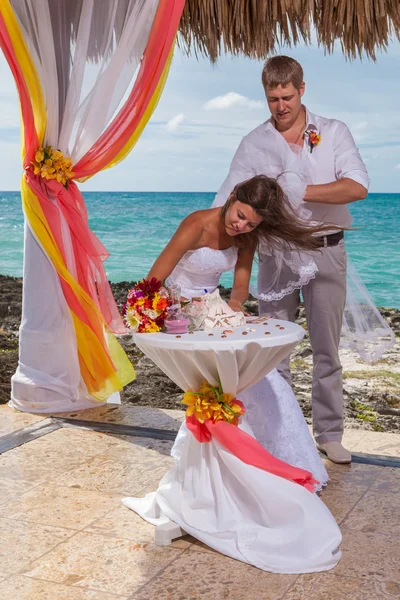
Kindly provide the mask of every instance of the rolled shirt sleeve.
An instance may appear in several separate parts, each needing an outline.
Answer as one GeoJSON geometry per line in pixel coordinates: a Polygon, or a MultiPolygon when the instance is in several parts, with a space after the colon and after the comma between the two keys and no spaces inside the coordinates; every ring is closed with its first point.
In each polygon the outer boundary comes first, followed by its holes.
{"type": "Polygon", "coordinates": [[[346,125],[342,121],[337,121],[336,128],[333,138],[335,161],[335,171],[337,180],[345,178],[351,179],[360,184],[368,190],[370,181],[365,165],[355,144],[352,134],[346,125]]]}
{"type": "Polygon", "coordinates": [[[225,180],[221,186],[213,202],[212,207],[218,207],[224,205],[236,184],[240,183],[252,177],[256,174],[252,166],[251,154],[248,150],[248,141],[244,138],[243,138],[233,158],[227,178],[225,180]]]}

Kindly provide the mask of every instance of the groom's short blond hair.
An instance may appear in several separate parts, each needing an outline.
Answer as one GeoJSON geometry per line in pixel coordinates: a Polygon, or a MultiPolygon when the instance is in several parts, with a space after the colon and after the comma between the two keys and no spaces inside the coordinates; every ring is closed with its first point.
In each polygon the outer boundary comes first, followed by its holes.
{"type": "Polygon", "coordinates": [[[270,58],[265,62],[262,74],[262,83],[265,90],[270,89],[274,89],[280,85],[284,87],[291,83],[299,91],[303,80],[303,70],[300,64],[294,59],[288,56],[283,55],[279,55],[270,58]]]}

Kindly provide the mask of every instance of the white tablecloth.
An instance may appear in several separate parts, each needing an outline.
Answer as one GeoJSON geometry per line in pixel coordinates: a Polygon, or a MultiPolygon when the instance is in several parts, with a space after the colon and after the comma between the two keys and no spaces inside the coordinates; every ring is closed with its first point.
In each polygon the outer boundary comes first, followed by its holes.
{"type": "Polygon", "coordinates": [[[224,392],[235,395],[254,385],[281,362],[304,336],[304,329],[293,323],[266,318],[262,323],[249,323],[245,326],[232,329],[232,333],[223,333],[227,330],[216,329],[178,335],[162,333],[146,334],[134,334],[134,340],[137,346],[172,380],[183,390],[197,389],[203,379],[212,384],[217,384],[219,377],[224,392]]]}
{"type": "MultiPolygon", "coordinates": [[[[158,528],[158,533],[163,533],[163,528],[178,525],[177,533],[171,536],[179,535],[180,528],[211,547],[227,555],[265,570],[280,573],[304,573],[332,569],[337,563],[341,555],[337,550],[341,540],[341,534],[332,515],[319,498],[300,485],[243,462],[213,438],[208,443],[200,443],[183,423],[174,446],[175,467],[162,479],[156,492],[147,494],[145,498],[125,498],[122,502],[158,528]]],[[[267,323],[251,324],[236,329],[230,334],[224,334],[222,330],[212,330],[212,337],[207,331],[177,336],[169,334],[134,334],[134,342],[148,356],[183,390],[198,389],[202,379],[217,384],[220,377],[224,392],[235,395],[257,382],[279,363],[304,335],[302,328],[291,323],[268,319],[267,323]]],[[[245,416],[238,427],[252,435],[245,416]]]]}

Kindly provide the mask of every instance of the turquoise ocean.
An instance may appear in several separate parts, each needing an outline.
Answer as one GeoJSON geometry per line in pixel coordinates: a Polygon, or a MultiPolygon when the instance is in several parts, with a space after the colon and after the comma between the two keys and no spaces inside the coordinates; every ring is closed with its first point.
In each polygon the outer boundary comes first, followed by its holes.
{"type": "MultiPolygon", "coordinates": [[[[166,244],[182,219],[195,210],[208,208],[213,201],[214,193],[198,193],[104,192],[89,192],[84,194],[89,213],[90,226],[110,252],[110,256],[106,262],[106,269],[109,279],[114,282],[138,280],[146,275],[155,259],[166,244]]],[[[356,229],[345,234],[348,253],[356,266],[377,305],[382,306],[400,308],[400,194],[369,194],[368,199],[349,205],[356,229]]],[[[0,274],[22,277],[23,249],[23,217],[19,192],[0,192],[0,274]]],[[[222,283],[227,286],[231,285],[232,277],[230,273],[224,276],[222,283]]],[[[251,279],[256,282],[257,265],[251,279]]]]}

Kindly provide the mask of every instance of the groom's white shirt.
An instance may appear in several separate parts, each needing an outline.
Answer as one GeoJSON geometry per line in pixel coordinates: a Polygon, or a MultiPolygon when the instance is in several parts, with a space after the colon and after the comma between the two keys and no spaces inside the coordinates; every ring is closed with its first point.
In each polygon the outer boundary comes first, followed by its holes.
{"type": "MultiPolygon", "coordinates": [[[[330,183],[343,178],[349,178],[369,189],[369,179],[366,169],[349,129],[343,122],[333,119],[329,119],[313,114],[306,109],[306,129],[314,129],[321,137],[320,145],[314,147],[312,154],[306,137],[301,155],[308,161],[308,171],[307,183],[312,184],[330,183]]],[[[256,128],[243,138],[233,158],[228,175],[217,194],[212,206],[220,206],[224,204],[236,184],[257,175],[262,174],[276,178],[288,165],[293,152],[281,134],[275,128],[271,118],[256,128]]],[[[347,205],[333,205],[313,202],[304,204],[311,213],[311,221],[328,222],[341,227],[350,227],[352,219],[347,205]]]]}

